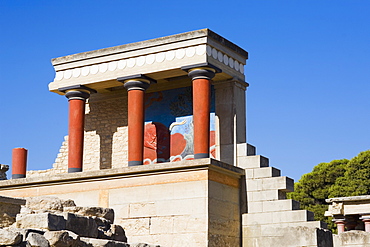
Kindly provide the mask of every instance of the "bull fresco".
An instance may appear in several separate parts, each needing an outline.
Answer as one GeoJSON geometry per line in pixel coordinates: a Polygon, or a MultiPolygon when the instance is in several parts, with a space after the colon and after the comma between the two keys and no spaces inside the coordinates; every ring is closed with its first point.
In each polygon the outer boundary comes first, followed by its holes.
{"type": "MultiPolygon", "coordinates": [[[[165,162],[171,162],[183,160],[190,160],[194,158],[193,147],[193,127],[192,104],[192,87],[181,88],[146,94],[145,105],[145,122],[144,145],[144,164],[149,164],[165,162]]],[[[215,159],[215,123],[214,90],[212,87],[211,100],[210,131],[210,157],[215,159]]]]}

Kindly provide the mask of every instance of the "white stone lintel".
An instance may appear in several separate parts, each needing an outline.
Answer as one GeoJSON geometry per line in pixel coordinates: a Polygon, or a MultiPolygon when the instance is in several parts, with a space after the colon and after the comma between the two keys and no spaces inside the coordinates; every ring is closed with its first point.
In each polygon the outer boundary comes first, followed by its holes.
{"type": "Polygon", "coordinates": [[[207,63],[214,65],[221,69],[223,73],[218,73],[213,80],[218,81],[237,78],[243,82],[245,80],[244,71],[244,66],[248,57],[248,53],[236,45],[208,29],[199,30],[175,35],[139,42],[107,48],[56,58],[51,60],[56,72],[54,81],[49,84],[49,90],[60,94],[64,94],[57,89],[75,85],[84,85],[101,92],[123,85],[115,79],[119,77],[128,76],[136,74],[144,74],[158,81],[162,88],[169,84],[174,83],[177,79],[181,81],[186,78],[187,74],[181,67],[198,64],[207,63]]]}

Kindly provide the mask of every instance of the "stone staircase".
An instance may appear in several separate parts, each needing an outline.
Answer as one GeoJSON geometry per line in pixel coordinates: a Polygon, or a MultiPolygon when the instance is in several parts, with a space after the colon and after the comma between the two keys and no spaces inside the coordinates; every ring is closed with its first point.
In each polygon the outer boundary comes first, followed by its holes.
{"type": "Polygon", "coordinates": [[[255,147],[248,145],[248,156],[238,156],[238,167],[245,169],[246,177],[247,205],[247,213],[243,214],[242,220],[243,232],[243,246],[270,246],[272,243],[275,247],[280,242],[284,246],[317,246],[317,228],[326,228],[325,222],[315,221],[313,212],[305,210],[301,210],[299,202],[286,198],[286,193],[294,191],[294,180],[285,176],[281,176],[281,170],[269,166],[269,159],[263,156],[255,154],[255,147]],[[288,243],[289,241],[295,241],[290,245],[288,243]],[[295,235],[293,239],[291,234],[295,235]],[[302,229],[306,230],[302,233],[302,229]]]}

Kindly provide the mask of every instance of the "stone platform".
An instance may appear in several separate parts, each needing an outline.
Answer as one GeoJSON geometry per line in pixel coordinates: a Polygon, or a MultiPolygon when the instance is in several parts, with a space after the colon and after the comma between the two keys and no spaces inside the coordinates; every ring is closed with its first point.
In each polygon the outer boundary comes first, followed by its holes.
{"type": "Polygon", "coordinates": [[[115,223],[123,226],[131,242],[144,242],[166,246],[241,246],[241,212],[246,209],[241,209],[241,197],[241,193],[240,184],[244,175],[244,170],[212,159],[199,159],[188,161],[112,169],[56,175],[47,177],[35,177],[12,180],[0,181],[0,196],[17,197],[56,196],[63,199],[71,199],[81,206],[96,206],[113,208],[115,212],[115,223]]]}

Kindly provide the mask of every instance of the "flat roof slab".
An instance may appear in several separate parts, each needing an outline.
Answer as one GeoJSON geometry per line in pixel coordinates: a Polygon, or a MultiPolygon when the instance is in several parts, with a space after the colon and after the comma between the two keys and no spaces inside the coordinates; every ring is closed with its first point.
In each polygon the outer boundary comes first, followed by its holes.
{"type": "Polygon", "coordinates": [[[246,51],[212,31],[208,29],[202,29],[200,30],[129,44],[96,50],[52,59],[52,63],[56,72],[54,81],[49,84],[49,90],[56,93],[61,94],[58,90],[60,88],[78,85],[84,85],[96,90],[101,93],[108,92],[117,87],[123,85],[115,79],[122,77],[138,74],[144,74],[155,80],[162,85],[161,88],[168,86],[174,87],[168,84],[180,83],[186,79],[190,82],[185,71],[181,67],[207,63],[211,64],[221,69],[223,73],[218,73],[213,80],[218,81],[236,78],[242,81],[245,81],[244,68],[248,55],[246,51]]]}

